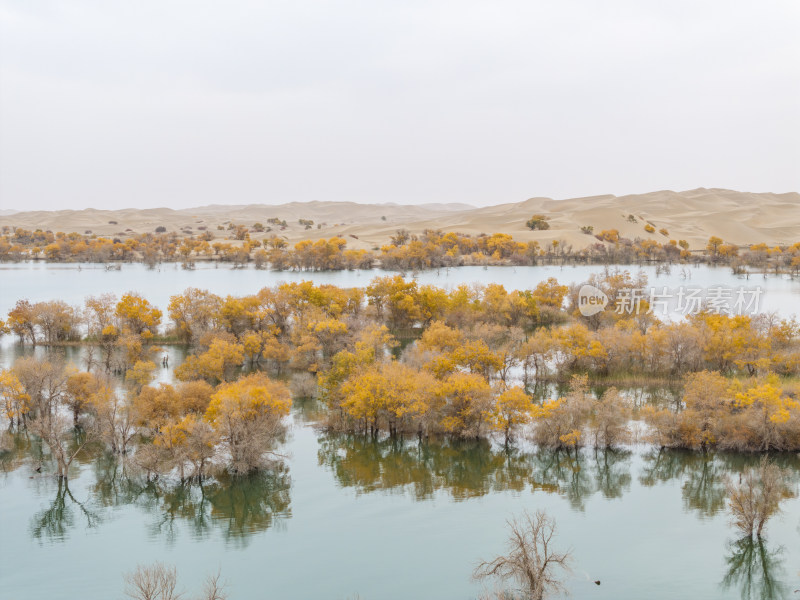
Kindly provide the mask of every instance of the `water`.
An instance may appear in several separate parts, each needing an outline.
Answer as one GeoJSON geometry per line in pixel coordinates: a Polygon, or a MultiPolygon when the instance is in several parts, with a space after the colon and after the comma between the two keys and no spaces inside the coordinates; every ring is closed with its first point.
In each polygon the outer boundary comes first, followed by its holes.
{"type": "MultiPolygon", "coordinates": [[[[505,520],[523,510],[546,509],[558,522],[558,545],[573,548],[575,572],[568,582],[574,596],[606,599],[643,598],[739,598],[740,584],[722,585],[731,568],[752,548],[737,548],[724,511],[723,476],[739,472],[754,457],[655,451],[641,446],[629,451],[581,453],[579,460],[547,451],[504,451],[487,443],[429,444],[382,442],[318,433],[297,408],[286,470],[229,485],[160,489],[124,475],[122,466],[100,455],[75,467],[68,491],[23,465],[0,476],[1,576],[5,598],[41,599],[79,595],[88,600],[121,596],[121,573],[158,559],[176,565],[185,584],[200,582],[206,573],[221,569],[230,586],[231,598],[372,598],[474,598],[481,587],[469,580],[475,563],[502,550],[506,534],[505,520]]],[[[764,551],[777,554],[766,575],[796,588],[798,584],[800,500],[788,500],[783,514],[770,522],[764,551]]],[[[757,552],[734,574],[765,575],[757,552]]],[[[798,473],[797,457],[782,457],[783,463],[798,473]]]]}
{"type": "MultiPolygon", "coordinates": [[[[558,521],[557,547],[573,549],[574,573],[566,580],[574,598],[657,599],[789,598],[800,585],[800,499],[789,499],[768,526],[765,545],[737,544],[725,510],[724,476],[735,476],[756,457],[656,451],[644,445],[614,452],[584,451],[578,459],[521,445],[510,452],[486,442],[416,443],[327,434],[314,426],[319,407],[298,400],[293,411],[291,433],[283,449],[288,457],[282,470],[237,482],[210,482],[204,486],[148,485],[123,463],[112,461],[97,448],[74,464],[67,490],[52,478],[34,472],[35,441],[4,433],[11,450],[0,454],[0,591],[3,598],[32,600],[71,597],[93,600],[123,597],[122,573],[158,559],[177,566],[183,587],[197,592],[205,575],[221,570],[232,600],[255,598],[307,599],[328,598],[465,600],[476,597],[482,587],[469,578],[476,563],[502,552],[507,533],[505,520],[525,510],[545,509],[558,521]],[[776,584],[765,593],[762,582],[776,584]]],[[[5,311],[19,296],[37,300],[60,298],[78,305],[86,295],[137,290],[165,309],[169,296],[193,285],[221,294],[247,294],[280,281],[308,279],[345,286],[363,285],[382,272],[282,273],[218,268],[146,270],[139,265],[125,265],[120,273],[67,265],[13,265],[0,267],[0,311],[5,311]]],[[[474,268],[420,274],[419,281],[451,285],[463,282],[501,282],[509,288],[531,287],[550,275],[564,282],[582,281],[595,268],[474,268]]],[[[763,282],[770,305],[787,315],[795,312],[799,282],[773,278],[763,282]]],[[[693,268],[692,281],[707,285],[740,284],[728,270],[693,268]]],[[[9,337],[0,353],[0,364],[9,365],[23,352],[9,337]]],[[[798,484],[800,458],[780,456],[798,484]]],[[[65,348],[65,359],[80,363],[84,348],[65,348]]],[[[171,346],[173,368],[183,359],[185,349],[171,346]]],[[[171,369],[160,369],[159,381],[172,381],[171,369]]]]}
{"type": "MultiPolygon", "coordinates": [[[[0,315],[5,315],[19,298],[28,298],[32,302],[59,299],[74,305],[81,305],[87,296],[113,292],[119,296],[127,291],[137,291],[165,312],[171,296],[182,292],[189,287],[202,288],[223,296],[253,294],[263,288],[286,282],[313,281],[318,284],[332,284],[342,287],[365,287],[375,277],[395,274],[381,270],[359,271],[304,272],[292,271],[279,272],[250,269],[239,269],[202,263],[194,270],[186,270],[171,262],[151,270],[142,264],[123,264],[120,271],[106,271],[104,265],[94,264],[0,263],[0,315]]],[[[704,266],[673,267],[669,274],[657,274],[656,267],[631,265],[620,267],[634,274],[641,270],[647,275],[649,284],[660,293],[663,286],[671,290],[694,287],[735,289],[760,287],[764,291],[758,301],[760,311],[776,311],[785,316],[797,314],[800,291],[800,279],[792,279],[787,276],[735,276],[729,268],[704,266]]],[[[592,273],[602,273],[603,266],[538,266],[533,267],[466,267],[425,271],[416,274],[417,282],[450,288],[462,284],[483,283],[499,283],[510,289],[529,289],[551,276],[563,284],[583,283],[592,273]]]]}

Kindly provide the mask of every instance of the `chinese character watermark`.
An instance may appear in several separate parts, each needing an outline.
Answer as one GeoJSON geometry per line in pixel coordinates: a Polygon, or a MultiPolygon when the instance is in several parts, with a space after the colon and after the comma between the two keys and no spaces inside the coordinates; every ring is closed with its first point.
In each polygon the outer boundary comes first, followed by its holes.
{"type": "MultiPolygon", "coordinates": [[[[750,288],[733,288],[720,286],[709,288],[682,286],[672,290],[665,287],[659,288],[651,287],[648,294],[642,289],[626,289],[618,291],[614,304],[615,313],[622,315],[657,314],[667,315],[671,313],[687,316],[704,311],[715,314],[742,315],[757,313],[759,309],[759,302],[763,291],[760,287],[750,288]]],[[[585,316],[590,316],[603,310],[609,301],[607,295],[593,286],[584,285],[579,292],[579,311],[585,316]],[[605,303],[599,308],[599,298],[605,298],[605,303]],[[582,295],[586,289],[585,302],[582,295]]]]}

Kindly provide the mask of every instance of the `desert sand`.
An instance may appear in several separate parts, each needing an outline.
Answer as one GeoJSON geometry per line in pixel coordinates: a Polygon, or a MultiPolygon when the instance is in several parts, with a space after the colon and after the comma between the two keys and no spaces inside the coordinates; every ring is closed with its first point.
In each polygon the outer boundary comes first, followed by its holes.
{"type": "MultiPolygon", "coordinates": [[[[719,236],[727,242],[742,245],[763,242],[773,245],[800,242],[800,193],[749,193],[720,189],[700,189],[682,192],[662,191],[626,196],[605,195],[561,200],[533,198],[520,202],[477,208],[462,204],[399,205],[395,204],[360,204],[344,202],[316,202],[275,205],[215,205],[179,210],[166,208],[109,210],[97,209],[21,212],[0,215],[0,226],[117,236],[154,231],[159,225],[183,235],[200,233],[200,227],[206,227],[220,240],[229,234],[216,228],[232,223],[250,226],[259,221],[265,225],[270,217],[285,220],[288,226],[283,231],[273,225],[273,232],[252,235],[259,238],[279,234],[290,242],[336,236],[347,238],[348,247],[369,249],[385,244],[397,229],[404,228],[415,234],[429,228],[475,234],[509,233],[521,241],[536,240],[546,243],[557,240],[571,244],[576,250],[597,241],[580,231],[582,226],[592,225],[596,234],[605,229],[616,229],[626,238],[650,238],[663,243],[670,239],[686,239],[692,249],[703,248],[710,236],[719,236]],[[551,227],[545,231],[530,231],[524,223],[536,212],[549,218],[551,227]],[[298,223],[298,219],[311,219],[316,224],[309,230],[298,223]],[[649,235],[643,228],[649,221],[657,231],[649,235]],[[630,222],[627,215],[634,215],[637,222],[630,222]],[[658,231],[663,228],[669,232],[666,236],[658,231]]],[[[18,208],[4,205],[5,210],[18,208]]]]}

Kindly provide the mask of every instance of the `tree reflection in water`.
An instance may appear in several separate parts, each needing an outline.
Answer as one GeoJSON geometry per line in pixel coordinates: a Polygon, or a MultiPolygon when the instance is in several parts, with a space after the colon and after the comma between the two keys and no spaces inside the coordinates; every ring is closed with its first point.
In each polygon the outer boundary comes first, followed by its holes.
{"type": "Polygon", "coordinates": [[[245,546],[251,534],[264,531],[273,526],[281,519],[290,517],[290,477],[283,467],[272,471],[238,477],[226,477],[197,484],[187,483],[163,486],[151,481],[144,489],[139,505],[145,507],[155,518],[149,528],[152,536],[165,538],[169,542],[174,542],[182,524],[188,524],[196,537],[203,538],[215,530],[220,530],[227,541],[245,546]]]}
{"type": "Polygon", "coordinates": [[[746,537],[731,543],[728,548],[728,554],[725,559],[728,569],[720,586],[727,590],[739,590],[742,600],[777,600],[790,597],[788,586],[780,579],[785,570],[781,555],[783,551],[782,546],[771,551],[764,540],[746,537]]]}
{"type": "MultiPolygon", "coordinates": [[[[643,455],[644,465],[639,478],[641,484],[648,487],[675,479],[683,479],[682,496],[685,509],[697,511],[702,517],[712,517],[727,509],[727,492],[725,486],[725,478],[741,474],[747,466],[752,466],[758,462],[760,456],[753,454],[718,453],[653,449],[643,455]]],[[[774,456],[775,463],[786,469],[795,484],[800,478],[800,461],[797,456],[788,454],[774,456]]]]}
{"type": "Polygon", "coordinates": [[[543,450],[527,453],[512,449],[493,447],[487,440],[445,440],[421,442],[400,438],[375,439],[357,435],[322,434],[319,439],[318,463],[332,471],[340,486],[356,488],[357,493],[367,493],[380,490],[401,493],[411,492],[417,500],[429,499],[439,490],[445,491],[457,501],[482,496],[492,491],[521,491],[528,489],[558,493],[567,498],[573,507],[582,509],[586,498],[599,491],[607,497],[619,497],[630,485],[630,453],[610,450],[572,455],[562,451],[543,450]]]}
{"type": "Polygon", "coordinates": [[[227,541],[244,546],[250,534],[266,530],[290,515],[290,494],[291,480],[286,466],[278,463],[273,470],[244,477],[221,476],[198,483],[178,483],[147,480],[138,469],[123,459],[103,452],[95,454],[92,464],[95,472],[95,481],[89,488],[89,499],[85,502],[77,502],[66,481],[58,481],[56,496],[48,508],[36,514],[31,520],[31,535],[36,538],[46,538],[52,541],[64,541],[76,523],[76,512],[85,518],[87,527],[95,527],[101,520],[101,509],[130,505],[139,508],[153,517],[148,529],[151,536],[162,538],[168,543],[174,543],[183,525],[188,525],[193,535],[202,538],[214,531],[221,531],[227,541]]]}
{"type": "Polygon", "coordinates": [[[57,483],[57,491],[54,499],[49,507],[35,514],[31,521],[31,535],[36,539],[46,539],[50,541],[64,541],[75,522],[75,512],[79,513],[85,519],[87,528],[97,527],[101,520],[100,514],[92,509],[88,502],[78,502],[70,490],[67,480],[58,478],[57,483]]]}
{"type": "Polygon", "coordinates": [[[39,439],[24,432],[21,433],[12,429],[0,430],[0,472],[12,472],[21,466],[33,456],[41,456],[42,452],[41,443],[39,439]]]}

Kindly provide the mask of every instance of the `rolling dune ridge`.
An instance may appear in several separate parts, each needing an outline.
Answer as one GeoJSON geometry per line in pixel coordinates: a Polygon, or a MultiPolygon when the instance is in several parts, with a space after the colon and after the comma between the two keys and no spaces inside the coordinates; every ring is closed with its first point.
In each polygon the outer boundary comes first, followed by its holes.
{"type": "Polygon", "coordinates": [[[650,238],[663,243],[671,239],[686,239],[692,249],[703,248],[710,236],[719,236],[727,242],[743,245],[762,242],[770,244],[790,244],[800,241],[800,193],[749,193],[721,189],[699,189],[681,192],[663,191],[623,196],[605,195],[561,200],[533,198],[520,202],[477,208],[462,204],[427,204],[423,205],[363,204],[344,202],[316,202],[275,205],[215,205],[179,210],[165,208],[107,210],[97,209],[19,212],[9,215],[0,213],[0,226],[7,226],[116,236],[155,231],[156,227],[163,226],[169,231],[200,233],[203,226],[220,238],[229,235],[223,230],[229,222],[249,226],[259,221],[267,227],[267,219],[276,218],[288,222],[285,230],[273,225],[271,232],[252,235],[259,238],[275,234],[283,236],[290,242],[336,236],[346,237],[350,248],[372,248],[385,244],[397,229],[404,228],[416,234],[428,228],[474,234],[508,233],[520,241],[539,240],[544,244],[558,239],[578,249],[596,242],[595,237],[581,233],[581,227],[592,225],[596,234],[605,229],[616,229],[626,238],[650,238]],[[531,232],[524,224],[533,213],[548,216],[551,229],[531,232]],[[298,224],[298,219],[311,219],[316,224],[309,230],[298,224]],[[656,228],[655,233],[647,233],[644,228],[648,222],[656,228]],[[634,215],[636,222],[629,221],[628,215],[634,215]],[[667,235],[658,232],[667,229],[667,235]]]}

